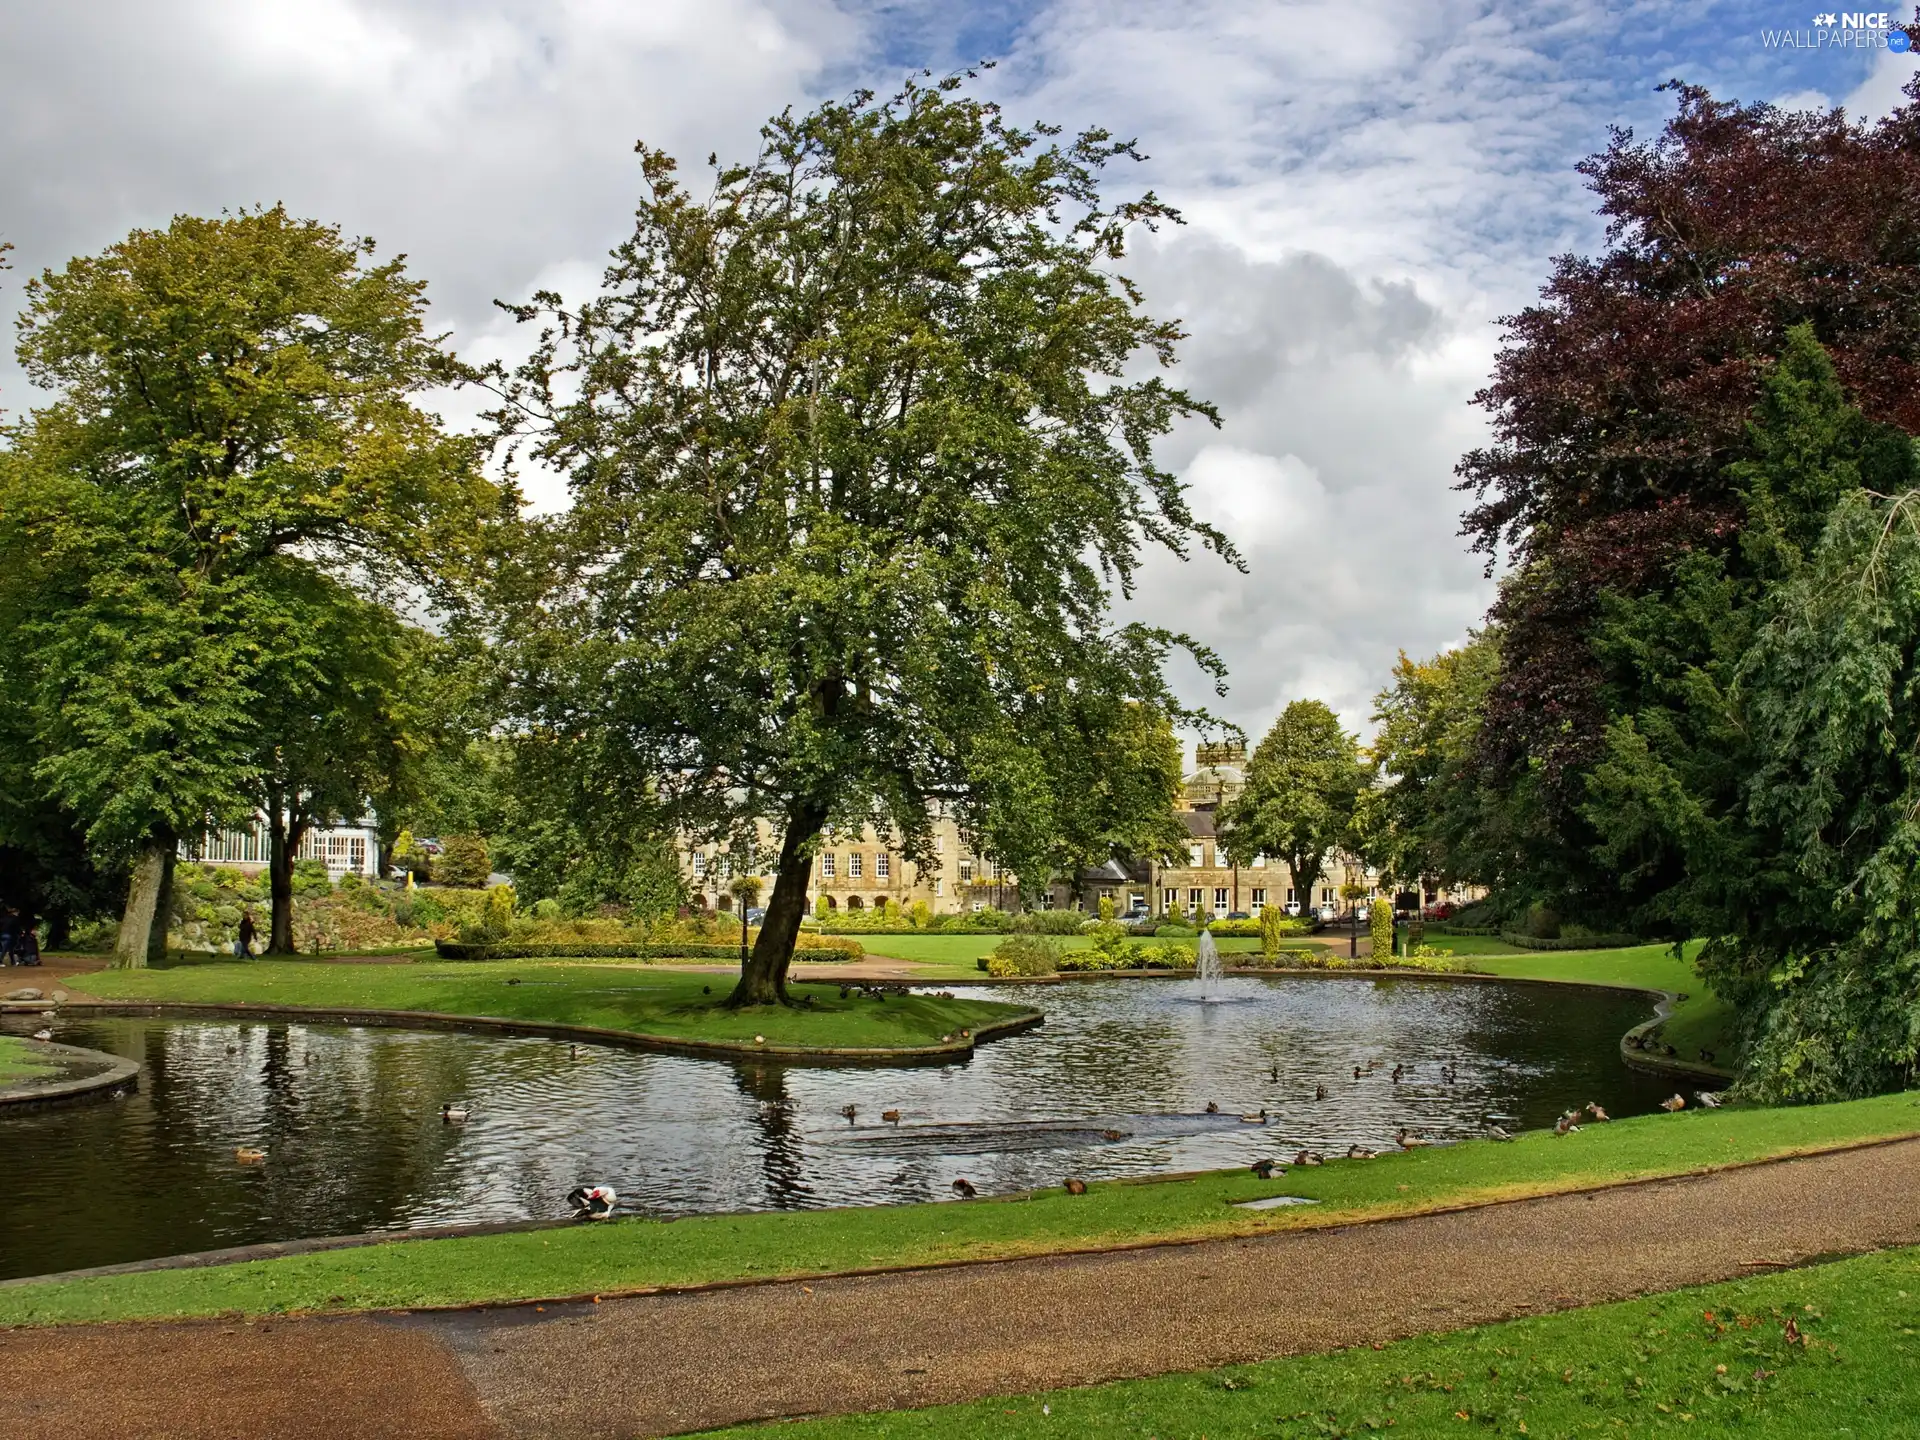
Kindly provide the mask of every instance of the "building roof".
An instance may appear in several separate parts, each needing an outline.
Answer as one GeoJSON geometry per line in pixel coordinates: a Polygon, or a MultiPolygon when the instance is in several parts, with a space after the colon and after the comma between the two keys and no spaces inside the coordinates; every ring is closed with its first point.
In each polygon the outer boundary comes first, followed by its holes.
{"type": "Polygon", "coordinates": [[[1215,822],[1215,815],[1212,809],[1180,811],[1180,817],[1187,827],[1190,836],[1197,839],[1214,837],[1216,833],[1215,822]]]}

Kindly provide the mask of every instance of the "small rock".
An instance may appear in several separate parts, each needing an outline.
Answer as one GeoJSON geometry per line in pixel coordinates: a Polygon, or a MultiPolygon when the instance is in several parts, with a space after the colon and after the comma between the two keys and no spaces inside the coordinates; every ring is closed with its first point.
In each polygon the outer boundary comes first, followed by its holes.
{"type": "Polygon", "coordinates": [[[36,1001],[43,998],[42,992],[35,988],[22,988],[8,993],[4,998],[9,1001],[36,1001]]]}
{"type": "Polygon", "coordinates": [[[66,1003],[69,998],[68,993],[60,990],[55,990],[52,994],[51,999],[56,1005],[66,1003]]]}

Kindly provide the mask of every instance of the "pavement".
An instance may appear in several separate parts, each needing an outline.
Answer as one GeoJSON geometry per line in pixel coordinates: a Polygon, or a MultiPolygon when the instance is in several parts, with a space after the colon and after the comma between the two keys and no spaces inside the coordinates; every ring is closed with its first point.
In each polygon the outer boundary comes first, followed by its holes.
{"type": "Polygon", "coordinates": [[[571,1304],[256,1322],[140,1323],[0,1333],[0,1436],[266,1437],[339,1435],[561,1440],[658,1436],[782,1416],[917,1406],[1318,1351],[1602,1302],[1920,1240],[1920,1139],[1698,1175],[1427,1216],[1246,1239],[571,1304]]]}

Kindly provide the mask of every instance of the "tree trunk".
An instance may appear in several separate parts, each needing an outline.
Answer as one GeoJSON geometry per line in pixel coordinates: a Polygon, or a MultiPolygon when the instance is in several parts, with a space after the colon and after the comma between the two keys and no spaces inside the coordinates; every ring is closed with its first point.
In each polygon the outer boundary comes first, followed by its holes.
{"type": "Polygon", "coordinates": [[[266,954],[297,954],[293,928],[293,905],[292,876],[294,861],[308,825],[298,817],[289,817],[277,805],[267,818],[269,845],[270,930],[266,954]]]}
{"type": "Polygon", "coordinates": [[[116,941],[113,964],[117,968],[141,968],[164,959],[166,934],[171,907],[171,890],[177,842],[169,831],[161,831],[151,838],[135,857],[127,902],[116,941]]]}
{"type": "Polygon", "coordinates": [[[743,965],[741,978],[728,1003],[732,1007],[787,1003],[786,978],[805,913],[806,893],[811,875],[813,844],[824,826],[829,807],[815,802],[798,802],[789,812],[773,888],[754,947],[743,965]]]}
{"type": "Polygon", "coordinates": [[[64,906],[58,906],[47,915],[48,936],[47,947],[50,950],[67,950],[71,943],[72,919],[71,911],[64,906]]]}

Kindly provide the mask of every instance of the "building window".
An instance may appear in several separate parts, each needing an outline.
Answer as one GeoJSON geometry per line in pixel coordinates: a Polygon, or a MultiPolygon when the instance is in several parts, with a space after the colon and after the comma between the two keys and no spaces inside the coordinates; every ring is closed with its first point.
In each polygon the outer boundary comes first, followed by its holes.
{"type": "Polygon", "coordinates": [[[849,855],[847,873],[849,878],[857,879],[863,877],[863,862],[864,858],[862,854],[856,852],[849,855]]]}
{"type": "Polygon", "coordinates": [[[832,853],[826,853],[821,856],[821,873],[823,878],[830,879],[834,878],[836,874],[836,856],[832,853]]]}
{"type": "Polygon", "coordinates": [[[964,858],[959,861],[958,868],[959,878],[962,883],[969,882],[973,877],[974,864],[971,858],[964,858]]]}
{"type": "Polygon", "coordinates": [[[944,854],[944,835],[937,834],[934,838],[934,849],[936,854],[944,854]]]}
{"type": "Polygon", "coordinates": [[[890,878],[890,854],[886,852],[879,852],[875,858],[875,879],[885,880],[890,878]]]}
{"type": "Polygon", "coordinates": [[[1204,868],[1204,847],[1202,843],[1194,842],[1189,845],[1189,868],[1204,868]]]}
{"type": "Polygon", "coordinates": [[[1177,889],[1169,888],[1163,890],[1163,913],[1171,913],[1178,908],[1179,899],[1177,889]]]}
{"type": "Polygon", "coordinates": [[[981,901],[974,901],[971,905],[971,910],[975,913],[982,912],[985,908],[985,902],[981,901]]]}
{"type": "Polygon", "coordinates": [[[944,896],[944,878],[936,877],[934,884],[934,891],[936,898],[944,896]]]}
{"type": "Polygon", "coordinates": [[[1321,893],[1321,900],[1322,904],[1332,904],[1334,899],[1334,891],[1332,887],[1323,887],[1321,893]]]}
{"type": "Polygon", "coordinates": [[[708,863],[708,858],[704,852],[694,852],[692,856],[692,871],[696,879],[704,879],[707,873],[708,863]]]}
{"type": "Polygon", "coordinates": [[[1191,888],[1188,892],[1188,911],[1197,914],[1201,908],[1204,896],[1203,890],[1199,888],[1191,888]]]}
{"type": "Polygon", "coordinates": [[[1294,888],[1288,887],[1286,891],[1286,903],[1291,904],[1296,903],[1296,893],[1294,888]]]}
{"type": "Polygon", "coordinates": [[[1213,889],[1213,907],[1216,914],[1226,914],[1229,908],[1229,890],[1223,887],[1213,889]]]}
{"type": "Polygon", "coordinates": [[[1266,890],[1262,888],[1253,888],[1251,894],[1250,913],[1256,916],[1260,914],[1266,903],[1266,890]]]}

